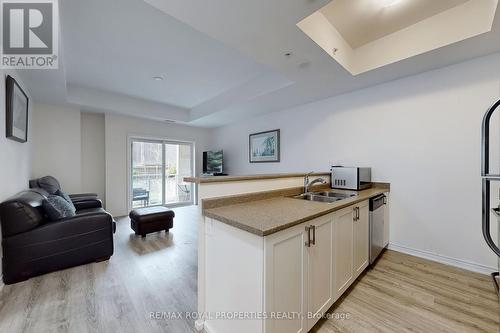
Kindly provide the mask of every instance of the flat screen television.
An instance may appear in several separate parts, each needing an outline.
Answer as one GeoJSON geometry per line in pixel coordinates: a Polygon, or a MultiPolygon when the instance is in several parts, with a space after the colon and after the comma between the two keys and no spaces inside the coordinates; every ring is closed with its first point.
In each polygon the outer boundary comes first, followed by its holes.
{"type": "Polygon", "coordinates": [[[221,150],[217,151],[209,151],[203,152],[203,173],[206,174],[222,174],[223,172],[223,152],[224,151],[221,150]]]}

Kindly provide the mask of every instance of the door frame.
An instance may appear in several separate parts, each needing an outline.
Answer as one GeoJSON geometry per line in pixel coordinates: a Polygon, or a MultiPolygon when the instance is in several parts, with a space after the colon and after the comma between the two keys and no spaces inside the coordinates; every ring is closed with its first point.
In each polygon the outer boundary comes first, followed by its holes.
{"type": "MultiPolygon", "coordinates": [[[[134,134],[129,134],[127,137],[126,149],[127,153],[127,173],[126,177],[127,191],[127,209],[129,212],[133,209],[132,204],[132,145],[133,141],[137,141],[157,143],[162,143],[162,162],[165,166],[165,144],[186,144],[191,146],[191,172],[194,178],[196,170],[196,162],[195,158],[196,154],[196,141],[175,139],[158,136],[149,136],[134,134]]],[[[192,188],[191,200],[187,202],[171,204],[161,204],[155,206],[175,207],[179,207],[193,205],[197,194],[196,191],[196,187],[193,183],[192,188]]],[[[163,201],[165,200],[166,188],[166,182],[163,182],[162,189],[163,201]]]]}

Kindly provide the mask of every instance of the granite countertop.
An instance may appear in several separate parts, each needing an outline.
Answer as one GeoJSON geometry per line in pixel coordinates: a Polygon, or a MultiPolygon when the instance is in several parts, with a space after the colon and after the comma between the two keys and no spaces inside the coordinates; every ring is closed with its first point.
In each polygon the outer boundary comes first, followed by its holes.
{"type": "Polygon", "coordinates": [[[249,232],[259,236],[266,236],[302,223],[352,205],[378,195],[390,191],[386,188],[378,187],[374,187],[366,190],[359,191],[357,196],[332,203],[315,202],[287,197],[279,197],[262,200],[259,200],[213,208],[203,210],[204,215],[235,227],[249,232]]]}
{"type": "MultiPolygon", "coordinates": [[[[305,173],[287,173],[267,174],[245,175],[218,176],[194,177],[185,177],[183,182],[197,183],[195,184],[212,183],[232,182],[236,181],[259,180],[271,179],[288,178],[303,177],[308,173],[304,172],[305,173]]],[[[310,176],[328,176],[331,174],[327,172],[320,173],[311,173],[310,176]]]]}

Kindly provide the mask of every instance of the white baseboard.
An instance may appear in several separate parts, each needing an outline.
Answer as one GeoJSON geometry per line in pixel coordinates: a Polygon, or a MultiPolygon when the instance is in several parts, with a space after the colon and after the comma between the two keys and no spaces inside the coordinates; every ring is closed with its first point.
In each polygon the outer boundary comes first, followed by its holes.
{"type": "Polygon", "coordinates": [[[398,244],[390,243],[388,248],[395,251],[404,253],[418,257],[460,268],[479,273],[486,274],[490,274],[493,272],[498,271],[498,267],[492,267],[484,265],[450,257],[441,255],[434,253],[422,250],[415,249],[398,244]]]}

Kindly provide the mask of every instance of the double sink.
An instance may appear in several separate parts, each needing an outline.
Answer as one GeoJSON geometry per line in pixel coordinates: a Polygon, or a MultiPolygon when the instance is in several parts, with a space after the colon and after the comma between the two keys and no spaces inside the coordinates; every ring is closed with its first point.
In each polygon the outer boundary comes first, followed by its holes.
{"type": "Polygon", "coordinates": [[[319,192],[314,192],[306,193],[292,197],[298,199],[310,201],[322,202],[327,203],[333,203],[342,200],[351,198],[357,196],[357,194],[347,193],[343,193],[331,191],[323,191],[319,192]]]}

